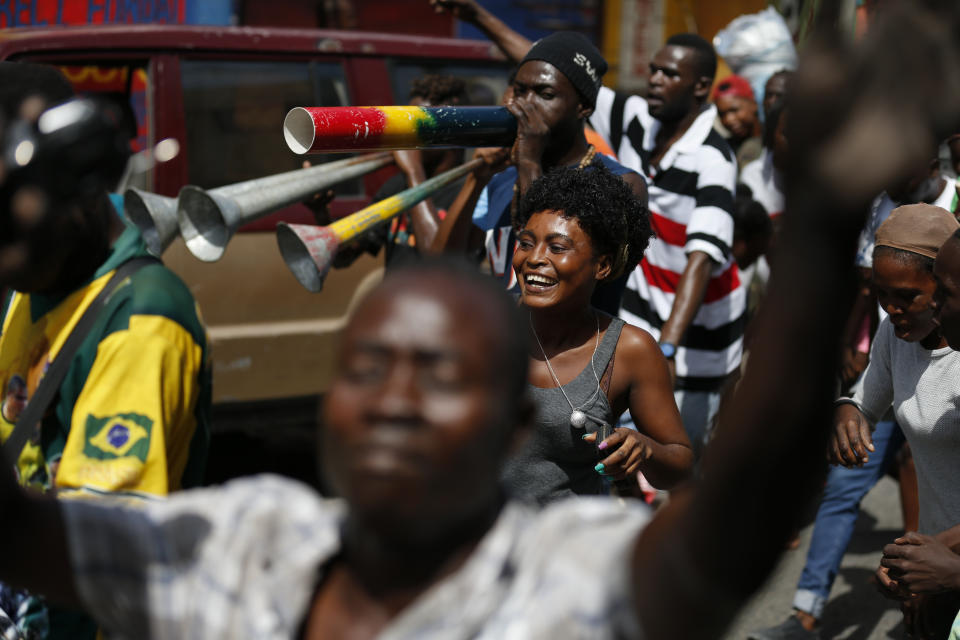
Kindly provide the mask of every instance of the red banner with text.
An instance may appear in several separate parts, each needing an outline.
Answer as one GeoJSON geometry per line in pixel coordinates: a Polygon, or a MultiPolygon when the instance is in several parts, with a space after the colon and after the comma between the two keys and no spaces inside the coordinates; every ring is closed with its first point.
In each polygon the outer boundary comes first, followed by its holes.
{"type": "Polygon", "coordinates": [[[185,0],[0,0],[0,28],[53,26],[57,25],[118,24],[141,24],[154,23],[181,24],[186,22],[185,0]]]}

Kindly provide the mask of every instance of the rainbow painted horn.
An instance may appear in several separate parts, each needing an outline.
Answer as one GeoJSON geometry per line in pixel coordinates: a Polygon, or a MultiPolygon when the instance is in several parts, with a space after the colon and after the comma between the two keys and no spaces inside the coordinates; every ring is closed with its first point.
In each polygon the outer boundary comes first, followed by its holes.
{"type": "Polygon", "coordinates": [[[352,239],[376,225],[397,215],[425,199],[438,190],[462,177],[482,164],[483,159],[474,159],[424,182],[342,218],[326,226],[279,223],[277,229],[277,240],[279,248],[285,262],[300,284],[312,292],[319,292],[340,245],[352,239]]]}
{"type": "Polygon", "coordinates": [[[512,145],[516,135],[517,125],[514,117],[505,107],[441,107],[383,106],[379,107],[296,107],[290,110],[284,119],[284,136],[289,149],[298,154],[374,150],[407,149],[433,147],[503,147],[512,145]]]}

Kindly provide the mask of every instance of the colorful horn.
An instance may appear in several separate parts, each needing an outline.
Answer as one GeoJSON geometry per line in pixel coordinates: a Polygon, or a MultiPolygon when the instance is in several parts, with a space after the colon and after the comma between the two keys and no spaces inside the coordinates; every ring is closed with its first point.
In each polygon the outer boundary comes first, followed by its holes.
{"type": "Polygon", "coordinates": [[[354,238],[370,228],[395,216],[425,199],[441,188],[453,182],[482,164],[483,159],[475,159],[424,182],[342,218],[327,226],[303,225],[280,223],[277,229],[277,242],[285,262],[299,282],[311,292],[319,292],[340,245],[354,238]]]}
{"type": "Polygon", "coordinates": [[[177,235],[178,229],[176,199],[144,191],[140,189],[131,187],[124,192],[124,209],[127,216],[140,230],[150,252],[157,256],[161,255],[177,235]]]}
{"type": "Polygon", "coordinates": [[[182,188],[177,199],[177,216],[180,231],[190,252],[201,261],[212,262],[221,258],[231,237],[238,228],[281,208],[301,201],[313,194],[341,182],[364,175],[394,162],[390,153],[377,153],[342,160],[238,183],[206,191],[198,187],[189,185],[182,188]]]}
{"type": "Polygon", "coordinates": [[[290,149],[297,154],[371,150],[437,147],[458,147],[511,146],[515,138],[517,126],[514,116],[504,107],[438,107],[387,106],[383,107],[296,107],[290,110],[284,119],[284,137],[290,149]]]}

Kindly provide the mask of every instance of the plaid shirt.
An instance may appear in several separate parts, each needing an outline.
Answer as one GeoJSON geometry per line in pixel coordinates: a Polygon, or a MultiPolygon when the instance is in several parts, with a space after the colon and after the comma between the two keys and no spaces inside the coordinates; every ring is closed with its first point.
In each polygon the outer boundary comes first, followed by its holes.
{"type": "MultiPolygon", "coordinates": [[[[236,480],[222,487],[185,492],[138,510],[74,501],[63,504],[78,591],[85,606],[112,637],[176,639],[247,638],[265,640],[297,637],[326,564],[340,552],[340,530],[347,512],[342,501],[321,498],[307,487],[271,475],[236,480]]],[[[626,506],[607,498],[575,498],[541,510],[510,503],[461,569],[429,588],[380,634],[385,639],[619,638],[640,636],[632,605],[631,562],[633,543],[650,517],[646,507],[638,503],[626,506]]]]}

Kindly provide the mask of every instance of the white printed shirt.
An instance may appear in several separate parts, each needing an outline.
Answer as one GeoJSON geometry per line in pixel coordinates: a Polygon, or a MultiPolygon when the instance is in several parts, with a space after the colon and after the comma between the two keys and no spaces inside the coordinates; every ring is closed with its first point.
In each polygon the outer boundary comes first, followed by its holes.
{"type": "MultiPolygon", "coordinates": [[[[304,485],[274,475],[238,479],[220,487],[182,492],[138,511],[77,501],[63,504],[75,580],[83,604],[104,629],[118,638],[279,640],[297,637],[327,563],[340,553],[340,536],[347,509],[343,501],[323,498],[304,485]]],[[[633,607],[631,561],[635,539],[650,517],[645,505],[592,497],[570,499],[541,510],[511,502],[460,569],[423,593],[379,635],[383,640],[614,638],[641,636],[633,607]]]]}

